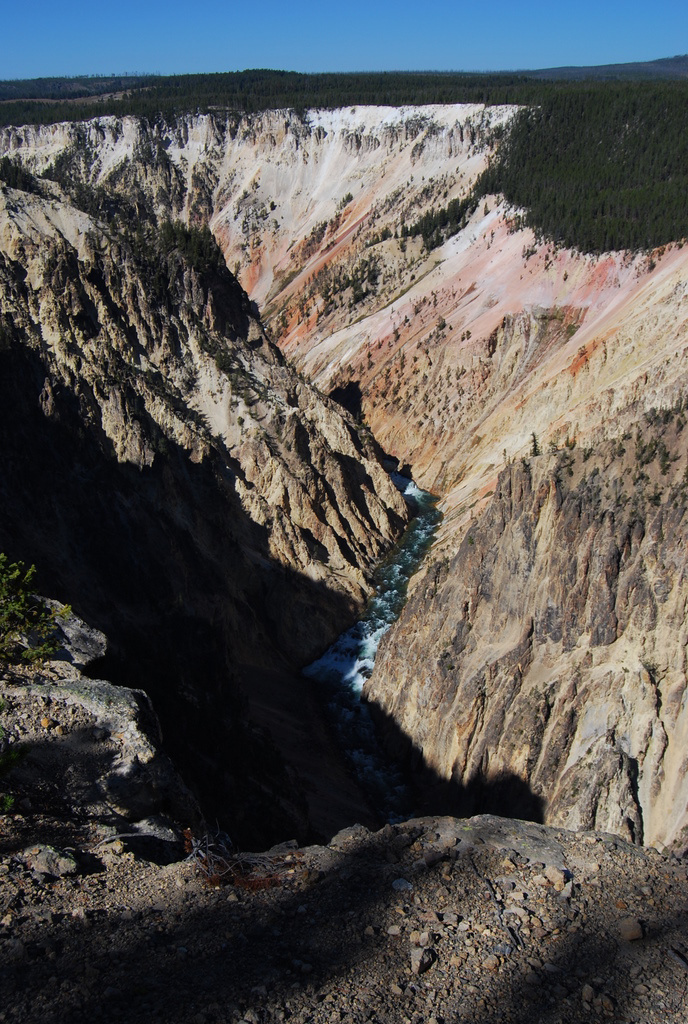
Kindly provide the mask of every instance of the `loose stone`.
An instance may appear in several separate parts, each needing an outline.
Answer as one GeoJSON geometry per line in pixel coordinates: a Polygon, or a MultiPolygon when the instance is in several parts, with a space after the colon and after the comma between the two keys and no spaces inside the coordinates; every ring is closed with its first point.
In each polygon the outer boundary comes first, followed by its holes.
{"type": "Polygon", "coordinates": [[[625,941],[635,941],[643,938],[643,931],[641,923],[635,918],[629,917],[619,922],[618,929],[621,939],[625,941]]]}

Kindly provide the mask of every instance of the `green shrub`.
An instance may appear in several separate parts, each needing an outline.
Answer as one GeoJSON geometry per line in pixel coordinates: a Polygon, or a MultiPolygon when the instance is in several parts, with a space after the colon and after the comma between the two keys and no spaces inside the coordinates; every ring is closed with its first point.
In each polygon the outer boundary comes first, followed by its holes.
{"type": "Polygon", "coordinates": [[[9,563],[6,555],[0,552],[0,662],[15,662],[21,660],[32,663],[43,661],[59,649],[59,643],[55,636],[55,622],[59,613],[47,607],[33,592],[32,584],[35,574],[35,565],[27,569],[23,562],[9,563]]]}
{"type": "MultiPolygon", "coordinates": [[[[22,752],[16,749],[8,750],[0,750],[0,778],[7,774],[12,767],[20,760],[22,752]]],[[[7,813],[12,809],[14,802],[14,798],[9,795],[0,793],[0,813],[7,813]]],[[[4,736],[4,731],[0,725],[0,747],[4,736]]],[[[0,713],[3,709],[6,703],[0,698],[0,713]]]]}

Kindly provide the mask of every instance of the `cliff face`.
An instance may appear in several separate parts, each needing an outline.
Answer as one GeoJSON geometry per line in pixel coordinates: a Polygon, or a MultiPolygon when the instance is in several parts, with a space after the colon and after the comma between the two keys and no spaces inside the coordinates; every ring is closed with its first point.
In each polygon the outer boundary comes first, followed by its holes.
{"type": "MultiPolygon", "coordinates": [[[[648,432],[651,409],[680,410],[688,387],[688,248],[680,242],[652,253],[585,256],[536,239],[497,195],[480,202],[457,234],[429,250],[411,228],[423,215],[466,197],[512,108],[453,107],[262,113],[254,117],[185,117],[171,123],[105,118],[85,124],[4,129],[0,149],[35,173],[47,172],[85,209],[110,224],[108,245],[122,247],[138,223],[179,216],[186,224],[207,223],[250,298],[260,303],[272,336],[304,375],[324,391],[343,395],[389,453],[412,465],[416,481],[440,495],[443,513],[433,565],[412,584],[409,608],[386,642],[368,690],[442,778],[459,781],[463,805],[504,810],[522,801],[521,811],[572,824],[602,825],[644,842],[669,842],[685,827],[681,720],[675,703],[685,681],[681,494],[672,495],[684,463],[635,463],[635,436],[648,432]],[[616,473],[621,461],[633,478],[644,472],[658,489],[644,496],[616,473]],[[545,455],[531,460],[530,478],[517,469],[535,431],[545,455]],[[642,530],[620,497],[632,491],[644,508],[642,530]],[[620,489],[614,494],[588,486],[594,468],[620,489]],[[669,546],[661,570],[653,543],[669,546]],[[549,480],[566,452],[575,460],[549,480]]],[[[179,502],[179,475],[156,507],[206,538],[196,605],[222,621],[243,664],[274,663],[268,633],[282,652],[313,651],[311,626],[324,638],[365,593],[367,569],[393,533],[403,512],[367,463],[353,434],[340,441],[340,419],[288,369],[240,304],[254,341],[224,355],[215,318],[232,323],[201,282],[186,275],[209,340],[191,347],[197,386],[185,381],[190,362],[174,353],[195,324],[189,317],[153,345],[151,366],[210,430],[207,436],[137,373],[135,393],[147,417],[159,408],[165,438],[175,440],[167,460],[193,451],[187,498],[179,502]],[[233,555],[221,554],[220,528],[205,529],[191,510],[200,484],[214,494],[225,451],[237,462],[219,475],[232,500],[233,555]],[[252,597],[225,603],[226,581],[216,590],[215,565],[232,563],[252,597]],[[248,610],[258,603],[268,611],[269,631],[248,610]],[[309,429],[310,421],[328,436],[324,450],[309,429]],[[344,457],[326,471],[330,449],[344,457]],[[351,491],[347,466],[362,486],[351,491]]],[[[120,416],[115,386],[113,402],[97,399],[104,432],[131,467],[155,477],[165,463],[142,442],[130,410],[120,416]]],[[[179,571],[170,604],[192,584],[185,554],[174,554],[179,571]]],[[[670,457],[685,458],[681,431],[662,439],[670,457]]],[[[41,395],[44,379],[37,370],[33,387],[41,395]]]]}
{"type": "Polygon", "coordinates": [[[463,104],[454,106],[367,107],[333,110],[310,110],[301,115],[289,110],[266,111],[262,114],[183,116],[171,121],[105,117],[88,123],[0,128],[0,154],[8,154],[35,173],[47,172],[63,180],[96,186],[142,210],[150,208],[191,221],[209,222],[231,266],[255,302],[294,321],[309,279],[331,264],[353,263],[369,231],[404,217],[414,218],[434,201],[461,194],[484,163],[491,129],[508,121],[515,108],[463,104]]]}
{"type": "MultiPolygon", "coordinates": [[[[63,608],[55,631],[62,645],[58,656],[38,666],[15,665],[5,666],[0,683],[2,746],[24,751],[8,777],[3,779],[3,793],[10,792],[14,812],[22,815],[21,826],[35,827],[35,837],[53,831],[53,840],[61,833],[61,843],[73,847],[82,828],[99,840],[122,832],[147,834],[152,844],[162,839],[170,860],[180,852],[180,824],[199,827],[201,819],[198,805],[161,748],[160,727],[149,697],[143,692],[86,676],[87,665],[102,656],[107,646],[106,638],[63,608]]],[[[6,842],[15,819],[7,818],[10,829],[2,836],[6,842]]]]}
{"type": "Polygon", "coordinates": [[[514,109],[460,105],[441,107],[363,107],[334,111],[270,111],[260,115],[183,117],[171,122],[102,118],[86,124],[3,129],[0,149],[35,173],[47,173],[70,190],[76,201],[122,223],[173,216],[210,226],[229,264],[260,310],[279,346],[322,391],[352,387],[368,423],[385,450],[412,464],[419,484],[444,496],[447,510],[459,514],[493,484],[506,447],[508,457],[526,454],[532,429],[546,442],[576,435],[584,444],[623,433],[640,408],[674,402],[688,374],[685,323],[687,248],[678,244],[650,254],[607,253],[593,258],[537,240],[498,196],[481,201],[458,234],[428,251],[420,234],[405,235],[424,215],[465,199],[514,109]]]}
{"type": "Polygon", "coordinates": [[[471,522],[454,557],[437,558],[427,569],[397,624],[382,642],[372,679],[366,685],[366,696],[392,718],[439,776],[454,781],[459,808],[469,811],[476,795],[503,814],[531,814],[538,805],[546,821],[571,828],[596,828],[649,844],[686,843],[686,621],[688,578],[685,539],[688,504],[684,415],[672,412],[644,420],[635,437],[604,445],[594,452],[571,448],[503,468],[486,509],[471,522]]]}
{"type": "Polygon", "coordinates": [[[269,342],[246,298],[208,239],[209,253],[187,259],[185,249],[196,242],[192,232],[138,245],[126,236],[113,236],[68,204],[5,190],[0,201],[0,234],[3,262],[3,327],[6,339],[23,341],[49,365],[40,405],[48,422],[58,406],[55,391],[67,387],[77,394],[88,421],[99,427],[105,447],[122,463],[144,470],[163,460],[169,446],[181,447],[196,464],[219,457],[223,460],[237,498],[250,520],[265,529],[268,554],[277,562],[331,585],[333,579],[358,602],[367,590],[366,574],[405,517],[403,503],[377,462],[377,450],[341,414],[341,410],[301,381],[269,342]]]}
{"type": "Polygon", "coordinates": [[[316,655],[351,618],[369,592],[373,565],[396,537],[407,516],[404,503],[379,464],[375,446],[339,408],[298,377],[267,338],[247,299],[208,236],[182,230],[134,235],[109,229],[75,208],[51,185],[42,196],[0,189],[1,547],[11,555],[40,565],[42,590],[71,603],[112,639],[111,674],[152,694],[171,751],[182,758],[197,787],[238,808],[241,788],[270,777],[288,804],[291,782],[284,777],[275,753],[243,727],[245,694],[269,704],[270,688],[284,686],[290,669],[316,655]]]}

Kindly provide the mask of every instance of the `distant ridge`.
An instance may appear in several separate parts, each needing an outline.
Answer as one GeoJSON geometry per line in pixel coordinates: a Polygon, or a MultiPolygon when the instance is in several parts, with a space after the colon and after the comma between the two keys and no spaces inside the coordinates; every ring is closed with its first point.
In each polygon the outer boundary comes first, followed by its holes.
{"type": "Polygon", "coordinates": [[[452,77],[471,82],[488,80],[508,76],[518,79],[533,78],[543,80],[688,79],[688,53],[644,62],[623,63],[587,66],[563,66],[546,68],[475,72],[458,71],[392,72],[309,74],[286,71],[253,70],[197,75],[177,75],[133,74],[129,75],[44,77],[31,79],[0,80],[0,101],[35,100],[76,100],[154,86],[177,86],[185,80],[194,84],[204,81],[216,81],[225,77],[250,83],[257,78],[274,78],[280,80],[308,80],[321,82],[352,79],[359,82],[405,78],[413,79],[426,78],[431,80],[452,77]]]}
{"type": "Polygon", "coordinates": [[[672,57],[662,58],[646,62],[641,62],[578,67],[574,66],[559,67],[519,72],[525,76],[545,80],[619,80],[678,79],[688,78],[688,55],[677,55],[672,57]]]}
{"type": "Polygon", "coordinates": [[[45,77],[30,79],[14,79],[0,81],[0,101],[37,100],[69,101],[101,96],[141,87],[152,83],[157,76],[141,74],[135,75],[45,77]]]}
{"type": "Polygon", "coordinates": [[[378,105],[398,107],[408,105],[474,103],[493,105],[539,105],[548,94],[572,88],[685,89],[688,82],[688,54],[644,63],[494,72],[459,72],[455,71],[311,73],[266,69],[170,76],[129,76],[58,78],[0,81],[0,126],[87,120],[99,115],[173,118],[184,114],[223,111],[238,114],[252,114],[271,109],[292,109],[297,111],[378,105]]]}

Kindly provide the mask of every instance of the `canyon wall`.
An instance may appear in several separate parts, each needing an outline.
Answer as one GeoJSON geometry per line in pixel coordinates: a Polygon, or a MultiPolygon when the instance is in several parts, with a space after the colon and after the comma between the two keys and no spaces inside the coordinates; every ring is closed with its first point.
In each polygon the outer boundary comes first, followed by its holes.
{"type": "Polygon", "coordinates": [[[366,695],[408,736],[425,764],[454,785],[457,810],[468,814],[478,799],[527,817],[535,807],[546,821],[572,828],[595,828],[649,844],[687,843],[686,712],[686,667],[688,580],[685,540],[688,490],[684,416],[672,412],[644,422],[633,437],[582,451],[576,447],[519,461],[503,468],[487,508],[470,523],[453,557],[434,557],[394,629],[383,639],[372,679],[366,685],[366,695]]]}
{"type": "MultiPolygon", "coordinates": [[[[609,828],[642,843],[680,842],[686,823],[681,709],[685,684],[684,493],[685,435],[680,427],[688,388],[688,249],[681,240],[653,252],[586,255],[555,246],[523,227],[523,216],[494,195],[469,204],[452,237],[424,242],[416,227],[423,215],[465,201],[515,109],[457,105],[453,107],[370,108],[181,118],[174,122],[103,118],[85,124],[2,130],[0,151],[60,183],[73,199],[113,225],[178,217],[188,224],[209,224],[229,264],[261,311],[268,335],[320,391],[337,395],[391,455],[412,466],[415,480],[439,494],[444,515],[432,559],[411,584],[409,605],[384,644],[366,695],[394,720],[389,742],[399,746],[399,729],[432,772],[451,782],[464,805],[493,798],[492,810],[544,815],[547,820],[609,828]]],[[[359,600],[365,589],[355,570],[366,543],[328,520],[335,543],[327,548],[336,572],[344,565],[347,600],[359,600]]],[[[217,423],[212,365],[195,399],[197,410],[217,423]]],[[[282,525],[277,551],[303,548],[282,525]]],[[[385,540],[393,536],[396,518],[384,525],[370,508],[385,540]]],[[[299,538],[312,553],[314,541],[302,530],[299,538]]],[[[265,452],[265,468],[271,477],[273,455],[265,452]]],[[[312,572],[303,552],[295,560],[312,572]]],[[[372,559],[384,545],[371,542],[372,559]]]]}
{"type": "MultiPolygon", "coordinates": [[[[246,704],[259,710],[291,685],[295,668],[317,654],[353,617],[371,591],[372,569],[400,532],[407,515],[405,503],[380,465],[377,447],[340,408],[300,378],[271,343],[210,237],[186,232],[143,240],[110,230],[69,203],[56,186],[46,184],[41,195],[0,189],[1,547],[8,555],[38,564],[43,592],[67,601],[110,638],[107,677],[147,690],[159,711],[168,747],[211,808],[231,817],[239,835],[242,814],[267,835],[282,834],[294,820],[305,834],[306,808],[299,782],[286,773],[273,739],[247,724],[246,704]]],[[[294,697],[308,709],[297,682],[294,697]]],[[[311,741],[320,751],[327,743],[322,737],[311,741]]]]}

